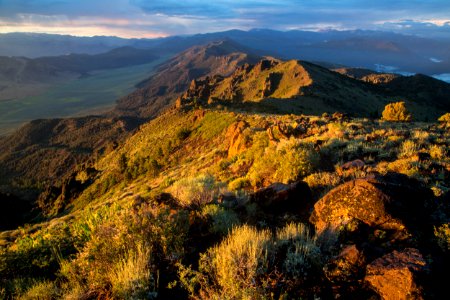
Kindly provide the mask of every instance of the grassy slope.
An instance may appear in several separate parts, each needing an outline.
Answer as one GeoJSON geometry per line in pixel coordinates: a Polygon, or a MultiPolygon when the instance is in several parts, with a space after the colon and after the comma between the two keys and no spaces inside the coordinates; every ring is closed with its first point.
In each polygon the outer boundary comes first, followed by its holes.
{"type": "Polygon", "coordinates": [[[167,57],[148,64],[94,72],[91,76],[77,79],[51,89],[39,96],[24,98],[25,99],[6,101],[0,102],[0,136],[9,133],[24,123],[33,119],[78,116],[107,111],[113,107],[117,99],[128,94],[133,91],[137,83],[149,77],[152,73],[157,65],[167,58],[167,57]]]}

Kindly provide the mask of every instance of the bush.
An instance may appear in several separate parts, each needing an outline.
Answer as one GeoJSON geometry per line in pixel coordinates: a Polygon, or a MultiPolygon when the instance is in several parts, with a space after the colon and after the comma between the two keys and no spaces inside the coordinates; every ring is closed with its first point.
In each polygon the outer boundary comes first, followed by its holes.
{"type": "Polygon", "coordinates": [[[212,220],[212,225],[211,229],[210,229],[212,233],[221,234],[227,234],[231,230],[233,226],[239,225],[239,219],[236,213],[231,210],[227,210],[224,208],[214,204],[205,206],[202,210],[202,215],[209,216],[212,220]]]}
{"type": "Polygon", "coordinates": [[[263,155],[255,158],[254,162],[248,173],[248,177],[253,186],[263,186],[265,182],[270,183],[276,182],[289,183],[308,175],[315,170],[319,163],[319,155],[310,144],[301,143],[301,142],[295,139],[290,139],[279,143],[277,146],[273,145],[268,147],[263,155]]]}
{"type": "Polygon", "coordinates": [[[171,189],[175,196],[180,202],[181,205],[186,206],[201,206],[212,202],[214,198],[219,192],[220,186],[215,181],[214,177],[209,175],[201,175],[194,178],[185,178],[178,181],[174,183],[171,189]]]}
{"type": "Polygon", "coordinates": [[[177,139],[180,141],[182,141],[189,137],[190,133],[191,135],[191,130],[187,128],[181,128],[181,130],[180,128],[176,134],[177,139]]]}
{"type": "Polygon", "coordinates": [[[22,295],[17,299],[24,300],[33,300],[37,299],[42,300],[50,300],[59,298],[59,291],[58,289],[53,282],[47,281],[41,281],[43,282],[38,282],[35,284],[30,288],[22,295]]]}
{"type": "Polygon", "coordinates": [[[439,117],[438,121],[444,123],[446,123],[450,124],[450,113],[445,113],[445,114],[440,117],[439,117]]]}
{"type": "Polygon", "coordinates": [[[383,112],[382,113],[382,119],[386,121],[403,122],[408,122],[412,120],[412,116],[411,115],[407,110],[404,102],[398,102],[394,103],[391,103],[386,105],[383,112]]]}
{"type": "Polygon", "coordinates": [[[148,298],[150,291],[153,291],[157,288],[151,274],[149,260],[150,262],[151,249],[147,246],[141,245],[134,249],[127,251],[123,258],[116,263],[108,274],[111,285],[112,295],[115,299],[143,299],[148,298]]]}
{"type": "Polygon", "coordinates": [[[410,157],[418,152],[419,148],[419,147],[415,142],[410,140],[407,140],[403,142],[400,147],[399,156],[401,158],[405,158],[410,157]]]}
{"type": "Polygon", "coordinates": [[[261,277],[268,271],[268,253],[271,240],[271,234],[269,230],[265,230],[259,231],[252,227],[245,225],[243,226],[234,228],[227,238],[219,245],[209,249],[206,254],[202,255],[200,263],[200,271],[209,275],[210,279],[213,281],[212,286],[207,287],[210,291],[212,298],[221,299],[225,294],[228,299],[260,299],[266,294],[263,287],[264,283],[260,281],[261,277]]]}
{"type": "Polygon", "coordinates": [[[251,186],[249,179],[242,177],[241,177],[232,181],[228,184],[228,188],[232,191],[236,191],[241,190],[247,188],[251,186]]]}
{"type": "Polygon", "coordinates": [[[225,240],[219,245],[209,249],[205,254],[201,255],[199,267],[199,272],[193,271],[189,268],[180,265],[180,280],[193,298],[214,299],[277,299],[287,291],[301,291],[305,276],[313,270],[317,273],[321,272],[325,259],[323,259],[321,245],[327,251],[331,244],[326,242],[325,236],[312,235],[306,225],[292,223],[279,230],[275,236],[268,230],[258,230],[247,225],[235,227],[225,240]]]}
{"type": "Polygon", "coordinates": [[[283,271],[295,278],[306,275],[310,268],[314,266],[320,266],[322,261],[321,252],[319,247],[317,244],[317,237],[311,235],[308,227],[301,223],[297,224],[291,223],[286,226],[277,232],[277,245],[282,248],[285,248],[286,253],[286,257],[283,264],[283,271]]]}
{"type": "Polygon", "coordinates": [[[439,227],[435,227],[434,232],[435,236],[437,239],[438,244],[444,252],[445,251],[450,251],[450,224],[444,224],[439,227]]]}

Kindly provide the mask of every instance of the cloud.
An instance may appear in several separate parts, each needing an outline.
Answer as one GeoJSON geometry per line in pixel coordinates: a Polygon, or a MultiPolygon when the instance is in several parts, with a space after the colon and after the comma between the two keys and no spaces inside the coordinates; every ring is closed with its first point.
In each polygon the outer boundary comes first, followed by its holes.
{"type": "Polygon", "coordinates": [[[282,30],[297,29],[315,30],[332,29],[373,29],[394,30],[398,32],[425,34],[435,30],[441,34],[449,34],[447,28],[442,28],[450,14],[450,2],[446,0],[396,0],[380,0],[376,1],[364,0],[204,0],[57,0],[0,0],[0,32],[17,29],[16,31],[30,30],[55,31],[79,35],[89,32],[101,34],[114,34],[129,37],[201,33],[231,29],[269,28],[282,30]]]}

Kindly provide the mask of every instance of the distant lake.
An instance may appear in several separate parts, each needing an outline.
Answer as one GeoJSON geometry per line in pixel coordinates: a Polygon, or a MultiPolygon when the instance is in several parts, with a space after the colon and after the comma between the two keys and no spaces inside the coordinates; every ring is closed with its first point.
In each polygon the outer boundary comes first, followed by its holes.
{"type": "Polygon", "coordinates": [[[440,80],[450,83],[450,73],[445,73],[443,74],[438,74],[431,76],[433,77],[440,80]]]}

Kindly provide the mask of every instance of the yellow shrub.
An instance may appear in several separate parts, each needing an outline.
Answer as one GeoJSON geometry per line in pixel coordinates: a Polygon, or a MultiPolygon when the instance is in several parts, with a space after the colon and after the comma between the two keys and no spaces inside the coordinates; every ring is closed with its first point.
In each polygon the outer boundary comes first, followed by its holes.
{"type": "Polygon", "coordinates": [[[231,233],[221,244],[208,250],[201,258],[201,271],[208,273],[216,282],[218,286],[216,290],[221,293],[216,295],[219,299],[258,299],[265,293],[262,289],[262,285],[258,283],[258,277],[266,273],[268,267],[267,248],[271,240],[271,234],[269,230],[265,230],[259,231],[252,227],[246,225],[232,229],[231,233]]]}
{"type": "Polygon", "coordinates": [[[113,297],[117,299],[141,299],[146,298],[151,290],[155,290],[155,285],[150,270],[150,260],[151,250],[148,246],[140,245],[135,249],[127,251],[124,257],[114,265],[108,275],[113,297]]]}
{"type": "Polygon", "coordinates": [[[404,102],[398,102],[394,103],[391,103],[386,105],[383,112],[382,113],[382,119],[387,121],[404,122],[408,122],[412,120],[412,116],[411,115],[407,110],[404,102]]]}
{"type": "Polygon", "coordinates": [[[450,123],[450,113],[445,113],[445,114],[440,117],[439,117],[438,121],[441,122],[446,123],[450,123]]]}
{"type": "Polygon", "coordinates": [[[204,205],[210,203],[219,192],[219,187],[216,183],[214,177],[207,175],[202,175],[192,178],[184,178],[174,183],[171,189],[171,191],[180,202],[181,205],[185,206],[189,206],[194,205],[199,206],[204,205]]]}
{"type": "Polygon", "coordinates": [[[253,186],[261,186],[268,183],[278,182],[287,183],[294,181],[311,173],[319,165],[319,155],[310,144],[306,144],[294,139],[281,141],[277,146],[273,145],[268,147],[263,155],[256,158],[248,173],[248,177],[253,186]]]}

